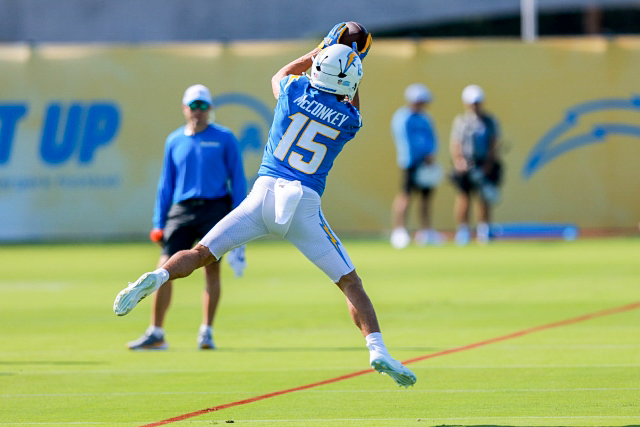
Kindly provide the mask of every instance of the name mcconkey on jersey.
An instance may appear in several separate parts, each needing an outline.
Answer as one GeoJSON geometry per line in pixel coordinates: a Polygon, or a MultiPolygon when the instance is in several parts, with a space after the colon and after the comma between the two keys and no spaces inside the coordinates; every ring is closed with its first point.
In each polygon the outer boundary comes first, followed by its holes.
{"type": "Polygon", "coordinates": [[[311,115],[316,117],[317,119],[325,121],[335,126],[341,127],[343,123],[347,120],[349,116],[334,110],[315,100],[307,101],[307,95],[303,95],[294,100],[294,103],[311,115]]]}

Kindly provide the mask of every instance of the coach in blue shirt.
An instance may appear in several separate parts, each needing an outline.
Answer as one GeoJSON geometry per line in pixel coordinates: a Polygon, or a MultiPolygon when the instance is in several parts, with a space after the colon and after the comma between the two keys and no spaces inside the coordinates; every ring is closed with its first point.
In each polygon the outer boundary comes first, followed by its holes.
{"type": "MultiPolygon", "coordinates": [[[[166,140],[163,167],[158,185],[150,239],[163,247],[159,265],[164,264],[170,256],[179,251],[189,249],[198,241],[221,219],[241,202],[246,196],[246,181],[237,141],[229,129],[209,121],[212,103],[210,92],[204,85],[192,85],[184,92],[182,110],[187,123],[171,133],[166,140]]],[[[140,339],[128,343],[129,349],[168,349],[163,326],[165,316],[171,300],[172,287],[170,282],[153,294],[152,302],[151,325],[140,339]]],[[[206,289],[203,293],[203,308],[202,321],[197,340],[200,349],[214,349],[212,325],[220,294],[220,270],[219,261],[205,266],[206,289]]]]}

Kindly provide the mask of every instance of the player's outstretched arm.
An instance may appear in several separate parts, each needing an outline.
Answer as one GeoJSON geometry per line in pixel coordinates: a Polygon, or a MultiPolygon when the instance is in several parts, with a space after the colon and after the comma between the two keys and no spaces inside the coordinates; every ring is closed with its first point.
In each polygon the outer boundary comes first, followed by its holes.
{"type": "Polygon", "coordinates": [[[272,89],[275,98],[278,99],[280,90],[280,82],[286,75],[300,75],[310,68],[313,62],[313,58],[321,51],[317,48],[289,63],[280,69],[271,79],[272,89]]]}

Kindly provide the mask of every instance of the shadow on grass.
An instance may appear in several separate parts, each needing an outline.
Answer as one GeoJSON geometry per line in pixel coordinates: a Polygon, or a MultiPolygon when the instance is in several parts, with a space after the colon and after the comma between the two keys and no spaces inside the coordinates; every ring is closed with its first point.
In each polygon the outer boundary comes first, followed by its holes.
{"type": "MultiPolygon", "coordinates": [[[[363,346],[351,347],[247,347],[237,348],[229,347],[217,348],[215,352],[233,352],[237,353],[262,352],[348,352],[355,351],[360,352],[367,347],[363,346]]],[[[441,348],[421,347],[392,347],[393,352],[400,351],[408,351],[431,352],[439,350],[441,348]]]]}

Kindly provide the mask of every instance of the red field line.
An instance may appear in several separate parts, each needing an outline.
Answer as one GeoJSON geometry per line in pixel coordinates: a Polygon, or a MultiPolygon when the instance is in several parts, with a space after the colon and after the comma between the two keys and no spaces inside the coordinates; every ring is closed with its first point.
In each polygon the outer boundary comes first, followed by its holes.
{"type": "MultiPolygon", "coordinates": [[[[473,349],[491,344],[516,338],[526,335],[545,330],[573,324],[596,318],[629,311],[640,308],[640,301],[634,303],[595,312],[580,316],[559,321],[522,330],[509,334],[474,343],[467,345],[453,348],[403,361],[406,364],[473,349]]],[[[265,394],[200,410],[141,426],[142,427],[151,427],[160,426],[184,420],[208,413],[222,410],[228,408],[242,405],[290,393],[308,389],[323,385],[332,383],[375,372],[373,369],[366,369],[341,376],[309,384],[265,394]]]]}

